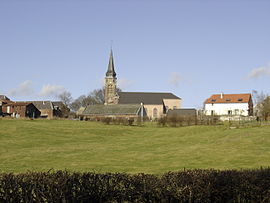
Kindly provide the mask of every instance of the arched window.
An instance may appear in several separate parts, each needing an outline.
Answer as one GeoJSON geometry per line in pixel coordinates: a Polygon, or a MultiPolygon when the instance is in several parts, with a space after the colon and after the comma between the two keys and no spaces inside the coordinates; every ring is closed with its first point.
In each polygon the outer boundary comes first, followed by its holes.
{"type": "Polygon", "coordinates": [[[157,108],[154,108],[153,111],[153,118],[157,118],[158,114],[158,112],[157,108]]]}

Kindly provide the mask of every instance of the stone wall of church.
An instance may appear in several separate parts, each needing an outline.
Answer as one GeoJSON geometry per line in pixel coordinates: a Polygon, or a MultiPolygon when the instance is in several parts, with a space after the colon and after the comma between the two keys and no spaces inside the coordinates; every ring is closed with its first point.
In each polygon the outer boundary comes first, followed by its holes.
{"type": "Polygon", "coordinates": [[[168,109],[180,109],[181,107],[181,99],[163,99],[164,104],[167,110],[168,109]]]}
{"type": "Polygon", "coordinates": [[[144,107],[146,111],[148,117],[151,121],[153,118],[153,120],[161,117],[164,116],[164,106],[162,105],[144,105],[144,107]]]}

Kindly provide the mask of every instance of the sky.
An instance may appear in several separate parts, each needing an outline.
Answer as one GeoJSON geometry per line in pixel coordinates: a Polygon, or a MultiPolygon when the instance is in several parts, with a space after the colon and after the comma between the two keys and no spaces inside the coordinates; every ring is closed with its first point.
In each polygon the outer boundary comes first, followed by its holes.
{"type": "Polygon", "coordinates": [[[117,74],[118,86],[124,91],[153,92],[171,92],[183,99],[183,107],[190,107],[201,108],[205,100],[213,94],[221,93],[250,93],[254,90],[270,95],[270,0],[164,0],[76,0],[0,0],[0,94],[6,95],[13,101],[38,100],[57,100],[57,95],[64,91],[69,91],[74,99],[102,87],[109,60],[110,49],[113,49],[115,69],[117,74]]]}

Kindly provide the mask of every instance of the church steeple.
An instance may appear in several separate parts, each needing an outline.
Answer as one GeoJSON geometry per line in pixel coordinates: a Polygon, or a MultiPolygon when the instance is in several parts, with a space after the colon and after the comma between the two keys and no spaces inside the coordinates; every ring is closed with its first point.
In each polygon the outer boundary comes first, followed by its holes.
{"type": "Polygon", "coordinates": [[[114,69],[113,53],[111,48],[109,61],[108,68],[106,73],[105,82],[105,105],[113,104],[117,104],[118,102],[118,98],[116,90],[117,88],[117,82],[116,73],[114,69]]]}
{"type": "Polygon", "coordinates": [[[106,73],[106,77],[112,76],[110,77],[116,77],[116,73],[114,69],[113,53],[112,49],[111,48],[110,56],[109,60],[108,69],[106,73]]]}

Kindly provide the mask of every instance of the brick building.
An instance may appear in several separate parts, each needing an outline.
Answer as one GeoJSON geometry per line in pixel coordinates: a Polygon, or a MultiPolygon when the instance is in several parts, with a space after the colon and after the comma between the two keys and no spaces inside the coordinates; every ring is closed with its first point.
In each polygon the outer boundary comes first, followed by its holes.
{"type": "Polygon", "coordinates": [[[33,104],[34,103],[20,102],[12,102],[2,105],[2,112],[7,115],[9,115],[13,117],[19,118],[20,117],[24,118],[25,117],[33,118],[37,118],[39,117],[41,113],[33,104]]]}

